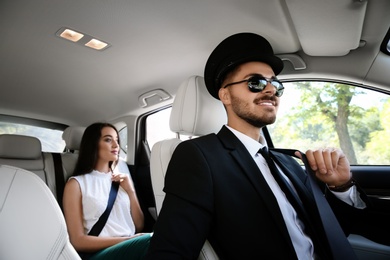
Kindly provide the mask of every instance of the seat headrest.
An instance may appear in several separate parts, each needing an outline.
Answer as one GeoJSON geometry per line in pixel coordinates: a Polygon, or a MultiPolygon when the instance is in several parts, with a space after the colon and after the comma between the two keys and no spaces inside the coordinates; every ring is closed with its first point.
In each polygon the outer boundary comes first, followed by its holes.
{"type": "Polygon", "coordinates": [[[72,150],[79,150],[81,142],[82,137],[85,130],[85,127],[75,126],[68,126],[64,131],[62,135],[63,140],[65,141],[65,145],[67,149],[72,150]]]}
{"type": "Polygon", "coordinates": [[[20,135],[6,134],[2,134],[0,137],[0,158],[7,159],[19,159],[32,160],[40,158],[42,155],[42,150],[41,143],[39,139],[34,137],[20,135]]]}
{"type": "Polygon", "coordinates": [[[211,133],[217,133],[223,125],[227,123],[227,119],[226,112],[221,101],[214,98],[208,92],[204,82],[204,78],[199,76],[192,76],[182,83],[179,88],[173,103],[170,119],[170,125],[171,131],[181,134],[192,136],[200,136],[211,133]]]}

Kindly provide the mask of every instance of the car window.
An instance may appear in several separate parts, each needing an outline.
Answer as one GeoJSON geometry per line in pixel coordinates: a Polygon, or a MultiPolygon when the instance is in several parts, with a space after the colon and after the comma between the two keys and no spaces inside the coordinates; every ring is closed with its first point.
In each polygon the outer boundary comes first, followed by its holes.
{"type": "MultiPolygon", "coordinates": [[[[169,107],[162,110],[156,112],[147,116],[146,121],[146,139],[150,148],[152,148],[155,143],[159,141],[167,139],[176,138],[178,135],[170,130],[169,121],[171,111],[173,107],[169,107]]],[[[198,137],[196,136],[179,135],[179,139],[182,141],[198,137]]]]}
{"type": "Polygon", "coordinates": [[[169,120],[171,109],[171,107],[164,109],[156,112],[147,116],[146,121],[146,139],[148,143],[150,148],[152,148],[155,143],[162,140],[166,139],[175,138],[176,134],[170,130],[169,124],[169,120]]]}
{"type": "Polygon", "coordinates": [[[42,127],[35,126],[24,124],[5,122],[0,122],[0,134],[14,134],[30,136],[35,137],[39,139],[41,143],[43,152],[63,152],[65,147],[65,143],[63,139],[62,140],[62,135],[63,131],[59,130],[42,127]]]}
{"type": "MultiPolygon", "coordinates": [[[[284,83],[285,91],[281,101],[276,122],[268,127],[274,146],[281,148],[292,148],[304,151],[311,149],[331,146],[341,148],[352,165],[389,165],[390,153],[385,144],[390,140],[390,98],[388,94],[377,91],[351,85],[317,81],[307,82],[294,82],[284,83]]],[[[151,149],[156,142],[166,139],[175,138],[176,134],[169,130],[169,118],[171,107],[147,116],[146,122],[147,140],[151,149]]],[[[189,138],[186,136],[181,136],[182,140],[189,138]]]]}
{"type": "Polygon", "coordinates": [[[120,147],[121,148],[120,157],[121,158],[124,160],[128,159],[127,158],[127,146],[128,142],[127,133],[127,126],[126,126],[122,128],[117,132],[119,133],[120,147]]]}
{"type": "Polygon", "coordinates": [[[274,124],[268,127],[273,143],[275,147],[293,148],[305,151],[308,149],[319,148],[327,146],[339,147],[343,150],[352,165],[389,165],[390,157],[390,150],[386,147],[390,137],[390,100],[387,94],[372,90],[344,84],[321,82],[296,82],[294,83],[284,83],[285,91],[281,99],[277,120],[274,124]]]}

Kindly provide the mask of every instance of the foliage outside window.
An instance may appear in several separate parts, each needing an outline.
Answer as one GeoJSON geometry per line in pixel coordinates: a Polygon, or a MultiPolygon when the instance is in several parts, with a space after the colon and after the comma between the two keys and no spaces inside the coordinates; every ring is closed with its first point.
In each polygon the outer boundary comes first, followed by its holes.
{"type": "Polygon", "coordinates": [[[268,127],[275,147],[294,148],[305,151],[309,149],[324,147],[339,147],[344,151],[351,164],[378,165],[388,165],[390,161],[390,151],[386,145],[390,139],[390,99],[388,95],[375,91],[353,86],[342,84],[319,82],[300,82],[298,83],[285,83],[285,93],[281,99],[281,103],[276,123],[268,127]]]}

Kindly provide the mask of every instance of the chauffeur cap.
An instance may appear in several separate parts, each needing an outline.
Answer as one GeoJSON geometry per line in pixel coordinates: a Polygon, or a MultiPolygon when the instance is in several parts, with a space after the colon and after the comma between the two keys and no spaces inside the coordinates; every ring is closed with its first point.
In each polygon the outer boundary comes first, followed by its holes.
{"type": "Polygon", "coordinates": [[[239,65],[247,62],[256,61],[263,62],[271,66],[276,76],[282,71],[284,65],[281,59],[274,55],[273,49],[268,41],[262,36],[252,33],[238,33],[227,38],[220,43],[213,51],[209,57],[206,64],[204,73],[205,83],[209,92],[214,98],[219,99],[218,92],[224,79],[227,74],[239,65]]]}

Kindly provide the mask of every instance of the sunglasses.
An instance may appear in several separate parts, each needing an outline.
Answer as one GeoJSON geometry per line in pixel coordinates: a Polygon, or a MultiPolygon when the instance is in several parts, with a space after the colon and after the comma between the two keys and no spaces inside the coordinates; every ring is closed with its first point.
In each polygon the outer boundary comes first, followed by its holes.
{"type": "Polygon", "coordinates": [[[263,91],[266,87],[269,82],[272,85],[276,88],[276,91],[275,96],[280,97],[282,96],[284,91],[284,87],[282,83],[278,80],[275,78],[266,78],[262,76],[256,75],[254,76],[253,76],[248,79],[237,82],[230,83],[224,86],[223,88],[225,88],[232,85],[239,84],[246,82],[248,83],[248,87],[251,92],[257,93],[263,91]]]}

